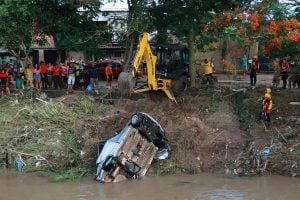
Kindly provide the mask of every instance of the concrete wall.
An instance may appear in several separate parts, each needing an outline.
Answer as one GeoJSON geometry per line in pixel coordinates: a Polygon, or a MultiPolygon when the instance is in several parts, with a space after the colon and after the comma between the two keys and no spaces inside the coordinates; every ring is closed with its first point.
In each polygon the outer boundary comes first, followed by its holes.
{"type": "Polygon", "coordinates": [[[221,62],[223,58],[224,59],[231,62],[231,63],[235,65],[238,70],[241,69],[241,58],[245,53],[248,58],[252,58],[255,54],[257,57],[258,47],[258,43],[256,43],[249,48],[243,47],[232,41],[220,41],[216,50],[213,51],[203,52],[200,51],[196,53],[195,59],[197,64],[201,63],[206,58],[214,63],[215,69],[218,72],[223,72],[224,68],[221,62]]]}
{"type": "Polygon", "coordinates": [[[75,51],[69,51],[67,54],[67,59],[69,58],[73,58],[74,61],[79,61],[80,59],[86,61],[87,61],[88,58],[87,58],[86,54],[82,51],[77,51],[79,52],[75,51]]]}

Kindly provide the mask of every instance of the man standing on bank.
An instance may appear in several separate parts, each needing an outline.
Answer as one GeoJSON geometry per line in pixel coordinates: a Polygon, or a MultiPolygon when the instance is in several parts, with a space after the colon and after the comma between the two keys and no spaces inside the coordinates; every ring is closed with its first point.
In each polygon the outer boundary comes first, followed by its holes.
{"type": "Polygon", "coordinates": [[[259,63],[256,56],[253,56],[252,62],[250,63],[249,67],[248,71],[249,69],[250,76],[251,88],[254,89],[256,85],[257,75],[257,74],[259,70],[259,63]]]}

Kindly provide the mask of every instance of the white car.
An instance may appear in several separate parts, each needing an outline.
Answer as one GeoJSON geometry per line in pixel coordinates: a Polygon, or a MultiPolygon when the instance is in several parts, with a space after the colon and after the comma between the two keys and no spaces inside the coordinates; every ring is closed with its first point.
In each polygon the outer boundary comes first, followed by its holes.
{"type": "Polygon", "coordinates": [[[98,149],[98,156],[96,162],[97,167],[96,180],[106,183],[109,182],[118,182],[129,178],[134,179],[145,175],[153,159],[157,159],[159,160],[169,158],[169,150],[166,143],[165,133],[160,124],[149,115],[142,112],[140,112],[133,115],[130,120],[121,131],[111,138],[101,143],[98,149]]]}

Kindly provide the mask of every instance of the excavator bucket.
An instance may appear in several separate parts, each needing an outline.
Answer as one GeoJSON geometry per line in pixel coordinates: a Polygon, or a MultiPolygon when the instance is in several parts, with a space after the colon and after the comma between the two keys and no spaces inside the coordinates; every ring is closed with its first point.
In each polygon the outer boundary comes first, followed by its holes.
{"type": "Polygon", "coordinates": [[[136,83],[135,79],[130,72],[121,72],[118,78],[118,89],[122,95],[129,95],[133,92],[133,88],[134,88],[136,83]]]}

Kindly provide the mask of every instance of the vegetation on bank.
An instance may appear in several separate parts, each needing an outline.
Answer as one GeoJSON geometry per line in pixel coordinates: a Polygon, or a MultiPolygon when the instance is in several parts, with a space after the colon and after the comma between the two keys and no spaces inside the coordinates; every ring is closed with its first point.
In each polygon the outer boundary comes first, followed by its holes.
{"type": "MultiPolygon", "coordinates": [[[[160,107],[154,103],[145,103],[141,103],[137,100],[121,99],[116,96],[116,101],[103,98],[103,94],[88,94],[82,93],[63,96],[55,99],[51,99],[44,103],[34,98],[30,98],[19,95],[8,97],[1,97],[0,102],[1,109],[0,126],[0,166],[14,169],[20,158],[27,164],[23,168],[23,172],[38,172],[41,176],[52,177],[56,181],[68,179],[73,179],[93,174],[95,173],[95,160],[99,142],[111,136],[113,132],[120,129],[127,121],[131,111],[150,110],[157,113],[160,122],[167,128],[175,125],[169,124],[171,111],[174,119],[178,119],[177,114],[186,115],[190,121],[181,121],[182,124],[186,123],[191,130],[181,130],[180,126],[167,136],[173,153],[170,160],[153,164],[148,173],[154,175],[161,175],[173,173],[198,173],[204,171],[215,171],[224,170],[224,166],[233,173],[234,169],[240,169],[241,167],[234,164],[236,160],[252,163],[254,157],[265,147],[274,144],[281,147],[268,156],[268,164],[265,169],[267,172],[288,175],[299,176],[300,172],[300,137],[298,132],[300,124],[299,107],[289,105],[289,101],[295,101],[298,94],[294,89],[291,93],[287,91],[273,91],[274,107],[272,119],[272,126],[270,130],[265,130],[264,124],[256,118],[260,107],[260,98],[264,88],[258,88],[257,91],[235,92],[228,89],[217,90],[203,89],[190,91],[179,103],[178,111],[174,111],[175,106],[167,104],[160,107]],[[205,133],[198,133],[197,130],[205,129],[204,125],[194,123],[203,123],[192,116],[196,114],[206,119],[218,112],[223,112],[222,110],[227,104],[231,105],[239,123],[240,131],[232,134],[243,138],[238,146],[231,152],[232,158],[222,157],[214,163],[205,165],[206,160],[202,160],[196,154],[199,150],[198,144],[204,143],[205,133]],[[186,157],[190,157],[197,162],[184,164],[186,157]],[[245,155],[245,143],[250,144],[245,155]],[[199,125],[200,129],[193,127],[199,125]]],[[[208,140],[207,146],[200,148],[201,153],[208,154],[214,152],[223,141],[218,141],[219,133],[208,140]]],[[[213,130],[212,134],[218,130],[213,130]]]]}
{"type": "Polygon", "coordinates": [[[82,159],[81,150],[84,144],[83,141],[85,132],[82,129],[79,124],[81,120],[95,114],[100,115],[106,112],[107,106],[103,104],[101,106],[94,102],[92,98],[88,96],[83,96],[76,102],[70,106],[58,101],[54,101],[47,103],[42,103],[38,101],[34,102],[30,99],[23,99],[18,96],[11,97],[1,97],[1,118],[0,127],[1,139],[0,146],[2,159],[1,165],[6,165],[6,167],[14,167],[19,158],[17,157],[20,155],[26,164],[23,171],[40,171],[53,172],[58,174],[58,179],[65,178],[72,178],[84,175],[93,171],[90,166],[93,166],[94,163],[85,163],[82,159]],[[37,157],[42,156],[45,160],[37,157]]]}

